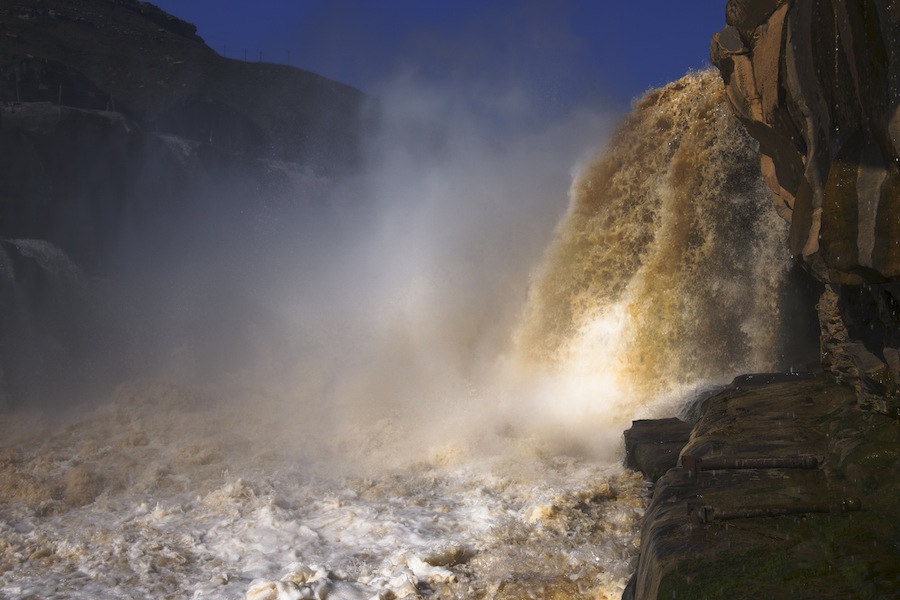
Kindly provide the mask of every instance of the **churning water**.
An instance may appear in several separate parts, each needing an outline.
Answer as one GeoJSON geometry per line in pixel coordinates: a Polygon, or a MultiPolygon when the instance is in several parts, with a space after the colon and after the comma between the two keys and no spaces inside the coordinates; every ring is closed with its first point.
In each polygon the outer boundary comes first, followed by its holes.
{"type": "MultiPolygon", "coordinates": [[[[603,153],[580,171],[571,187],[569,211],[533,280],[524,309],[504,351],[477,340],[490,315],[468,321],[472,303],[440,312],[447,291],[464,286],[465,269],[453,271],[439,293],[424,280],[387,281],[406,290],[368,330],[348,313],[354,347],[333,356],[315,344],[339,334],[323,329],[308,337],[306,360],[281,386],[195,385],[142,381],[125,382],[94,412],[54,423],[22,411],[4,418],[0,459],[0,596],[7,598],[246,598],[253,600],[407,598],[617,598],[633,568],[647,484],[622,468],[620,435],[633,418],[672,413],[688,390],[771,365],[778,322],[777,289],[785,261],[784,227],[770,208],[751,141],[728,114],[718,76],[704,71],[645,95],[603,153]],[[438,334],[458,338],[453,351],[425,351],[417,340],[448,313],[455,321],[438,334]],[[473,370],[458,355],[477,357],[480,367],[473,370]],[[365,377],[353,372],[365,363],[365,377]]],[[[440,241],[440,233],[423,231],[424,247],[440,241]]],[[[346,296],[331,307],[342,311],[346,296]]]]}

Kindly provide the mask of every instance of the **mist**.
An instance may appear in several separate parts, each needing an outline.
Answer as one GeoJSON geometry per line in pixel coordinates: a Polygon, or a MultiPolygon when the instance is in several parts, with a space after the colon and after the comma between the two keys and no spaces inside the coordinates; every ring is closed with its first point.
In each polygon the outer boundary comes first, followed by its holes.
{"type": "MultiPolygon", "coordinates": [[[[587,44],[571,23],[574,4],[537,1],[482,12],[458,32],[435,21],[397,41],[388,75],[368,78],[365,94],[286,67],[230,60],[200,46],[195,60],[223,77],[222,88],[185,99],[170,130],[100,108],[76,109],[35,101],[30,108],[51,123],[92,114],[90,134],[77,137],[79,158],[65,194],[36,206],[26,232],[0,238],[0,405],[0,504],[6,505],[0,589],[16,594],[143,597],[247,598],[304,597],[620,597],[636,555],[647,490],[643,477],[622,467],[622,431],[631,419],[673,414],[695,388],[765,363],[778,320],[777,298],[780,245],[751,142],[726,110],[718,75],[698,72],[642,98],[623,124],[584,75],[587,44]],[[319,94],[328,99],[318,115],[294,106],[319,94]],[[303,131],[296,144],[271,132],[303,131]],[[41,218],[40,209],[60,205],[66,210],[41,218]]],[[[350,35],[364,17],[337,1],[324,7],[323,46],[338,64],[366,62],[369,40],[350,35]]],[[[52,135],[29,147],[39,159],[57,148],[52,135]]],[[[168,76],[178,64],[144,65],[168,76]]]]}
{"type": "MultiPolygon", "coordinates": [[[[77,411],[104,403],[121,382],[166,381],[202,390],[210,410],[238,408],[237,429],[248,412],[263,420],[271,444],[297,443],[319,459],[371,437],[397,460],[414,459],[431,446],[455,443],[491,451],[496,437],[548,436],[567,450],[614,456],[629,418],[649,411],[625,392],[609,399],[627,335],[625,310],[586,324],[603,343],[579,352],[590,376],[563,378],[541,366],[517,364],[515,336],[548,249],[571,203],[569,191],[610,132],[617,117],[596,104],[559,101],[584,47],[567,29],[566,14],[534,4],[510,14],[491,14],[462,37],[417,36],[391,76],[375,84],[360,117],[362,142],[350,167],[332,168],[325,157],[312,156],[307,164],[202,155],[203,145],[172,135],[159,135],[135,165],[137,190],[121,210],[103,268],[82,275],[91,299],[73,320],[82,330],[74,336],[87,357],[69,357],[77,376],[43,361],[37,378],[56,382],[37,391],[35,404],[77,411]],[[536,47],[556,49],[534,60],[536,47]],[[519,41],[508,48],[498,46],[509,37],[519,41]]],[[[639,267],[641,250],[620,252],[615,244],[596,244],[611,256],[584,269],[611,269],[623,290],[639,267]]],[[[623,176],[639,182],[651,149],[631,160],[623,176]]],[[[538,338],[569,321],[548,309],[538,338]]],[[[648,208],[668,194],[665,182],[645,193],[648,208]]],[[[672,392],[661,373],[649,379],[655,396],[672,392]]],[[[714,360],[687,371],[706,381],[714,360]]],[[[596,292],[601,313],[620,299],[596,292]]],[[[694,351],[678,346],[686,335],[671,341],[680,361],[694,351]]],[[[697,287],[716,285],[719,270],[710,273],[697,287]]],[[[593,260],[589,254],[563,260],[570,266],[593,260]]],[[[660,255],[667,257],[684,249],[663,244],[660,255]]],[[[650,327],[645,346],[654,349],[657,341],[650,327]]],[[[642,237],[657,235],[639,222],[642,237]]],[[[651,308],[645,318],[667,314],[651,308]]],[[[552,297],[560,286],[544,284],[552,297]]],[[[703,192],[716,199],[715,186],[703,192]]]]}
{"type": "Polygon", "coordinates": [[[254,247],[256,259],[245,261],[247,238],[215,251],[221,272],[183,273],[182,281],[229,288],[221,321],[208,323],[200,335],[209,337],[217,348],[239,348],[240,359],[218,365],[218,375],[279,400],[277,411],[287,402],[310,428],[335,435],[385,418],[393,433],[392,453],[403,445],[413,457],[428,440],[452,441],[499,420],[497,400],[490,390],[500,356],[509,349],[510,335],[527,296],[530,273],[536,268],[568,201],[566,194],[574,167],[588,156],[605,133],[610,119],[584,111],[539,128],[508,115],[521,107],[521,97],[506,89],[518,105],[507,111],[499,104],[483,115],[469,111],[474,99],[440,84],[419,82],[409,73],[379,89],[379,121],[365,141],[361,171],[337,183],[316,208],[298,210],[288,218],[301,222],[295,230],[281,224],[274,233],[269,226],[254,247]],[[498,112],[507,117],[499,128],[493,118],[498,112]]]}
{"type": "Polygon", "coordinates": [[[80,414],[106,402],[119,384],[137,381],[164,381],[200,390],[210,411],[226,405],[267,421],[269,444],[302,437],[315,454],[341,453],[334,440],[366,437],[374,422],[385,432],[384,446],[400,461],[418,456],[425,446],[496,432],[516,408],[500,401],[496,381],[498,362],[509,349],[512,331],[528,294],[529,280],[568,204],[567,191],[576,170],[598,148],[614,118],[593,107],[572,107],[563,114],[536,92],[532,79],[489,78],[515,57],[505,55],[479,73],[439,72],[409,62],[376,88],[363,117],[366,124],[358,165],[344,172],[265,160],[250,167],[205,169],[188,181],[172,180],[173,161],[191,169],[202,160],[195,143],[163,134],[136,166],[139,191],[124,206],[103,267],[80,269],[89,300],[69,319],[77,324],[77,349],[65,359],[74,373],[57,369],[41,354],[37,376],[16,389],[31,398],[12,405],[80,414]],[[36,378],[53,384],[34,386],[36,378]]]}

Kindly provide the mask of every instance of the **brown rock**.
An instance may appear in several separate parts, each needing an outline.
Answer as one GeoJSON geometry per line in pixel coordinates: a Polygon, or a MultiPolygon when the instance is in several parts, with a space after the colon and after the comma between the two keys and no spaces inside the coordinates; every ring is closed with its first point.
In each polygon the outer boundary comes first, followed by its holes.
{"type": "Polygon", "coordinates": [[[643,473],[648,480],[655,481],[670,469],[676,467],[679,454],[689,439],[693,425],[676,418],[657,419],[633,421],[631,428],[624,432],[626,451],[626,466],[643,473]]]}
{"type": "Polygon", "coordinates": [[[878,310],[877,335],[849,333],[840,340],[834,336],[850,313],[859,313],[863,306],[899,305],[892,283],[900,277],[900,92],[900,51],[900,9],[887,0],[783,0],[759,1],[729,0],[726,10],[727,27],[713,37],[710,56],[722,74],[731,108],[760,143],[761,171],[772,193],[777,212],[791,224],[789,245],[816,277],[830,286],[841,302],[821,301],[825,367],[860,390],[880,390],[885,397],[896,393],[893,378],[870,379],[874,373],[890,372],[885,363],[885,350],[897,349],[900,331],[893,311],[878,310]]]}
{"type": "MultiPolygon", "coordinates": [[[[899,265],[874,249],[881,244],[879,221],[882,200],[892,208],[895,196],[886,185],[898,156],[897,84],[887,74],[896,71],[895,26],[899,15],[887,9],[887,2],[858,3],[841,0],[742,2],[732,0],[727,7],[728,26],[714,37],[710,56],[723,74],[732,108],[761,144],[762,166],[782,214],[795,225],[794,251],[808,257],[821,249],[827,266],[846,274],[859,267],[872,268],[887,276],[897,276],[899,265]],[[838,245],[864,243],[864,254],[840,252],[838,245]],[[846,212],[860,210],[864,219],[847,222],[846,212]],[[800,208],[800,222],[795,223],[791,213],[800,208]],[[863,202],[855,201],[858,193],[864,194],[863,202]],[[820,222],[825,239],[819,239],[820,222]],[[820,43],[823,38],[835,43],[820,43]]],[[[891,229],[886,220],[880,228],[891,229]]]]}
{"type": "Polygon", "coordinates": [[[643,521],[638,569],[623,598],[652,599],[689,598],[770,598],[895,597],[897,554],[889,548],[896,534],[898,488],[896,450],[900,432],[894,420],[857,410],[852,391],[823,379],[792,378],[783,375],[743,377],[704,402],[706,408],[682,453],[717,468],[691,470],[680,467],[669,470],[658,482],[643,521]],[[834,576],[849,565],[861,565],[859,577],[834,576]]]}
{"type": "Polygon", "coordinates": [[[740,29],[748,39],[752,34],[756,27],[766,21],[777,7],[784,4],[784,0],[738,0],[727,3],[726,11],[726,22],[730,25],[740,29]]]}

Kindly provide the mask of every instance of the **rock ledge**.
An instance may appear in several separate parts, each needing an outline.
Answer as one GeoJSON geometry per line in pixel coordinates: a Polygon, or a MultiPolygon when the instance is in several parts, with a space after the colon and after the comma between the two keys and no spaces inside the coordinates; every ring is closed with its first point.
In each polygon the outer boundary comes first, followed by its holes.
{"type": "Polygon", "coordinates": [[[900,469],[900,423],[883,415],[858,409],[853,390],[821,377],[759,376],[741,379],[705,400],[705,410],[680,454],[683,461],[660,477],[644,520],[638,569],[623,597],[641,600],[679,598],[816,598],[833,597],[878,598],[895,597],[900,585],[900,508],[897,504],[900,469]]]}

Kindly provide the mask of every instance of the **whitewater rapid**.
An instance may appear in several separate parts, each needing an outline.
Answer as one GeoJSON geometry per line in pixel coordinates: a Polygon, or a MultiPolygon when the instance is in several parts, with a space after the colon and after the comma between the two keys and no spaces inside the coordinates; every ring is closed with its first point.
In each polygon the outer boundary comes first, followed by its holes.
{"type": "Polygon", "coordinates": [[[277,422],[253,413],[253,397],[211,411],[199,391],[159,382],[122,385],[110,404],[79,420],[27,437],[15,433],[35,428],[27,419],[5,423],[3,436],[18,443],[1,454],[0,595],[9,599],[42,598],[420,598],[519,597],[542,590],[546,597],[616,597],[630,573],[646,486],[640,477],[618,466],[560,450],[517,431],[481,432],[466,444],[436,439],[413,460],[396,461],[394,441],[404,435],[401,424],[386,417],[339,440],[312,437],[300,441],[276,434],[277,422]],[[325,445],[344,466],[321,458],[325,445]]]}

